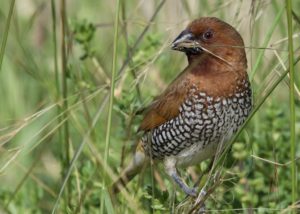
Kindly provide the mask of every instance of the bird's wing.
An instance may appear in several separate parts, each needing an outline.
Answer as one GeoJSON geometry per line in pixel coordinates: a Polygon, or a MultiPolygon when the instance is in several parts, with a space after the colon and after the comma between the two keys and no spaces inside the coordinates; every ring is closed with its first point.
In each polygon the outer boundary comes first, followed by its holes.
{"type": "Polygon", "coordinates": [[[188,91],[189,81],[184,72],[182,74],[178,76],[168,88],[150,104],[148,108],[146,108],[144,117],[141,124],[139,128],[140,131],[148,131],[153,129],[161,125],[175,117],[178,116],[180,107],[185,100],[188,91]]]}

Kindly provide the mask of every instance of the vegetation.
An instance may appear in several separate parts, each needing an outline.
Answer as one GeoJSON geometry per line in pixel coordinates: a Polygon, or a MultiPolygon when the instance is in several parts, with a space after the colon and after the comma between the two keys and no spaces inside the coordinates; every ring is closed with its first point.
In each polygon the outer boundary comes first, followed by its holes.
{"type": "Polygon", "coordinates": [[[300,1],[282,0],[262,1],[234,0],[230,1],[208,0],[145,1],[137,0],[95,1],[78,1],[12,0],[1,2],[0,13],[0,100],[0,213],[189,213],[194,203],[172,184],[160,165],[155,165],[145,170],[129,184],[127,189],[112,200],[108,192],[108,187],[130,160],[137,141],[141,136],[137,131],[141,116],[137,113],[163,90],[186,65],[185,55],[170,50],[170,44],[190,20],[202,16],[216,16],[235,26],[244,38],[248,59],[248,69],[254,93],[255,109],[244,127],[232,141],[231,145],[211,173],[202,174],[208,168],[209,161],[180,171],[191,186],[203,175],[199,186],[199,190],[206,184],[207,197],[205,203],[207,212],[283,213],[298,212],[300,208],[300,145],[300,91],[300,62],[300,1]]]}

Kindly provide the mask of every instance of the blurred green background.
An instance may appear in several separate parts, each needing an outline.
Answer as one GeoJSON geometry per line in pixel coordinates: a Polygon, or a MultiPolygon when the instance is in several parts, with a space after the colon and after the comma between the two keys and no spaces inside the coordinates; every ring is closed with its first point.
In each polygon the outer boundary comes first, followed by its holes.
{"type": "MultiPolygon", "coordinates": [[[[62,1],[29,0],[17,1],[10,0],[0,2],[0,36],[3,60],[0,73],[0,213],[85,213],[154,213],[187,212],[190,202],[181,191],[174,187],[160,165],[146,170],[129,184],[128,189],[112,201],[103,187],[103,178],[107,176],[105,185],[109,185],[129,161],[140,135],[136,133],[141,117],[136,115],[137,111],[145,106],[168,85],[187,64],[185,56],[181,53],[169,50],[171,42],[191,20],[203,16],[215,16],[233,25],[241,34],[244,39],[248,60],[248,71],[251,77],[255,103],[256,105],[267,96],[266,100],[239,136],[226,158],[226,162],[220,169],[222,176],[218,186],[205,202],[207,211],[214,213],[220,212],[269,213],[289,212],[292,207],[299,206],[300,189],[297,198],[298,204],[291,201],[291,175],[289,78],[285,77],[277,86],[276,82],[288,67],[288,29],[284,0],[232,0],[228,1],[210,0],[121,0],[119,20],[118,49],[115,65],[117,70],[112,117],[112,126],[109,149],[105,148],[109,95],[113,58],[114,19],[116,11],[116,1],[68,0],[63,8],[62,1]],[[64,35],[62,31],[62,11],[66,14],[64,35]],[[105,151],[108,155],[108,168],[104,171],[105,151]],[[62,42],[64,38],[65,44],[65,60],[62,54],[62,42]],[[267,93],[274,85],[275,89],[269,97],[267,93]],[[13,13],[8,12],[14,2],[13,13]],[[71,172],[70,177],[66,179],[67,170],[71,172]],[[67,162],[76,157],[70,166],[67,162]],[[7,43],[3,41],[8,32],[7,43]],[[11,14],[11,22],[6,23],[11,14]]],[[[299,106],[300,68],[299,63],[295,65],[296,139],[296,157],[300,158],[300,115],[299,106]]],[[[293,0],[293,20],[294,58],[300,57],[300,1],[293,0]]],[[[209,163],[205,163],[180,171],[191,186],[209,163]]],[[[296,183],[300,181],[299,171],[300,160],[296,158],[297,176],[296,183]]]]}

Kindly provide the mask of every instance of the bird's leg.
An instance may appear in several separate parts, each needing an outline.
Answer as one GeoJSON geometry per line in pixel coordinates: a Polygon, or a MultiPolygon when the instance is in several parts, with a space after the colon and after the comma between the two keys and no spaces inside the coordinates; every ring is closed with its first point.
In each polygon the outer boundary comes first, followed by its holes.
{"type": "Polygon", "coordinates": [[[167,173],[175,182],[186,194],[190,196],[195,197],[197,196],[197,193],[195,189],[194,188],[190,188],[186,185],[182,179],[178,174],[176,167],[176,162],[175,158],[169,157],[167,157],[164,162],[165,169],[167,173]]]}
{"type": "Polygon", "coordinates": [[[172,179],[174,180],[185,193],[190,196],[195,197],[197,196],[197,193],[195,189],[193,188],[191,188],[186,185],[178,174],[179,173],[175,172],[171,174],[172,179]]]}

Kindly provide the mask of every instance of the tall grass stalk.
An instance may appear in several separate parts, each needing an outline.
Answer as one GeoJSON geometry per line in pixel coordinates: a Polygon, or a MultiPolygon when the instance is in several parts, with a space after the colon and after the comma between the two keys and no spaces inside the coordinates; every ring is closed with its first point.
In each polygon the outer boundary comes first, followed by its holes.
{"type": "MultiPolygon", "coordinates": [[[[51,5],[52,25],[52,37],[53,47],[54,67],[55,78],[56,96],[56,102],[58,102],[60,98],[61,93],[60,90],[60,85],[59,74],[58,65],[57,46],[57,40],[56,21],[56,9],[55,0],[51,0],[51,5]]],[[[63,121],[61,116],[62,114],[62,112],[61,105],[57,105],[57,124],[58,126],[59,124],[58,135],[59,142],[63,142],[62,130],[62,126],[60,126],[60,125],[62,122],[63,121]]]]}
{"type": "Polygon", "coordinates": [[[59,96],[60,92],[59,76],[58,69],[57,49],[57,44],[56,27],[56,8],[55,1],[53,0],[51,0],[51,4],[52,26],[53,35],[52,33],[53,39],[52,37],[53,43],[53,48],[54,64],[55,82],[56,84],[57,96],[59,96]]]}
{"type": "Polygon", "coordinates": [[[296,150],[295,129],[295,125],[296,121],[295,116],[295,100],[294,73],[294,60],[293,41],[293,37],[292,16],[292,0],[286,0],[287,23],[288,27],[288,40],[289,60],[289,64],[290,70],[289,68],[290,82],[289,86],[290,110],[290,139],[291,171],[291,185],[292,193],[291,198],[293,203],[297,202],[296,201],[297,195],[297,187],[296,166],[296,150]]]}
{"type": "Polygon", "coordinates": [[[114,38],[113,42],[114,42],[113,52],[112,65],[111,80],[110,93],[110,97],[108,111],[107,127],[106,132],[105,146],[104,157],[104,162],[103,179],[103,183],[101,199],[101,213],[104,213],[104,203],[107,197],[106,190],[106,173],[108,165],[108,158],[109,150],[111,135],[111,129],[112,115],[114,99],[115,80],[116,72],[117,57],[118,45],[118,40],[119,22],[120,2],[120,0],[116,0],[116,10],[114,24],[114,38]]]}
{"type": "Polygon", "coordinates": [[[8,15],[5,26],[3,37],[1,45],[0,56],[0,71],[1,71],[3,59],[4,58],[4,54],[7,41],[8,34],[11,20],[13,12],[15,1],[16,0],[12,0],[10,4],[10,7],[8,15]]]}
{"type": "MultiPolygon", "coordinates": [[[[62,42],[61,46],[62,68],[62,92],[63,104],[62,108],[63,112],[65,112],[62,117],[62,121],[66,120],[63,127],[64,139],[64,149],[61,151],[64,151],[64,161],[63,159],[64,167],[64,171],[63,175],[68,170],[70,162],[70,156],[69,151],[70,153],[69,136],[69,127],[67,118],[68,116],[68,102],[67,98],[68,94],[67,79],[67,66],[66,45],[66,41],[65,43],[66,35],[66,5],[65,0],[61,0],[61,14],[61,23],[62,27],[61,34],[62,42]]],[[[66,194],[67,202],[70,206],[71,185],[71,182],[68,182],[66,194]]]]}

